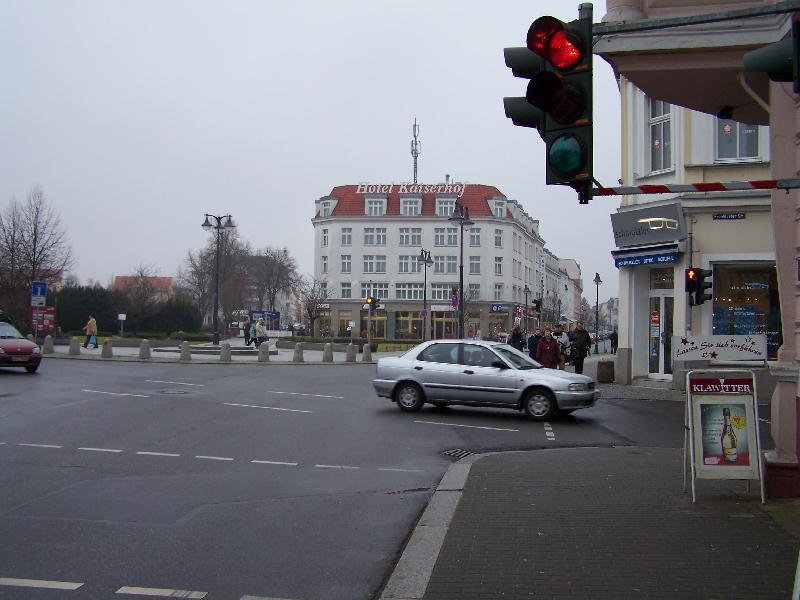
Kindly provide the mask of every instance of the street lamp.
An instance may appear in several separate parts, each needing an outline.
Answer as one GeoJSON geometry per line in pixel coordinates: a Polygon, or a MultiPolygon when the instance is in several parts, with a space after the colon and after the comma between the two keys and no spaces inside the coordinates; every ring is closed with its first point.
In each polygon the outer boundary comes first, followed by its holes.
{"type": "Polygon", "coordinates": [[[424,272],[423,295],[422,327],[422,342],[426,341],[427,327],[427,270],[433,263],[429,250],[421,249],[418,259],[419,263],[423,266],[424,272]]]}
{"type": "Polygon", "coordinates": [[[527,327],[528,309],[528,296],[531,292],[531,291],[527,284],[523,287],[523,292],[525,296],[525,311],[523,325],[525,331],[528,331],[527,327]]]}
{"type": "Polygon", "coordinates": [[[450,221],[460,223],[460,253],[459,276],[459,302],[458,339],[464,339],[464,293],[463,264],[464,231],[464,227],[474,225],[474,222],[469,219],[468,208],[456,199],[453,214],[447,219],[450,221]]]}
{"type": "Polygon", "coordinates": [[[594,350],[595,354],[598,354],[599,322],[599,286],[602,282],[598,272],[596,272],[595,277],[593,281],[596,286],[596,299],[595,332],[595,348],[594,350]]]}
{"type": "Polygon", "coordinates": [[[201,227],[206,231],[210,231],[212,228],[216,230],[217,236],[216,242],[215,263],[215,286],[212,321],[213,327],[213,345],[219,345],[220,337],[218,326],[219,285],[221,230],[228,228],[233,228],[237,225],[233,223],[231,215],[224,215],[220,216],[205,214],[205,220],[201,227]],[[213,219],[215,223],[213,226],[209,219],[213,219]]]}

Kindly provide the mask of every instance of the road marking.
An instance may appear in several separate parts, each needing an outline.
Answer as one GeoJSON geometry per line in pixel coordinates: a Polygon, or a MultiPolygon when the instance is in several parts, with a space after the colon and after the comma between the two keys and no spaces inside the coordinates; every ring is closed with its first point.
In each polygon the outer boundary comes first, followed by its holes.
{"type": "Polygon", "coordinates": [[[337,396],[318,394],[305,393],[293,392],[279,391],[271,390],[265,390],[267,393],[289,395],[293,395],[302,396],[323,398],[338,399],[345,399],[341,396],[337,396]]]}
{"type": "Polygon", "coordinates": [[[64,447],[60,445],[39,444],[29,443],[28,443],[20,443],[16,445],[28,447],[47,448],[60,449],[64,447]]]}
{"type": "Polygon", "coordinates": [[[120,449],[99,448],[87,447],[79,447],[78,450],[98,452],[117,453],[121,453],[124,452],[120,449]]]}
{"type": "Polygon", "coordinates": [[[83,389],[82,392],[101,394],[116,396],[124,396],[135,397],[148,398],[151,397],[147,395],[128,393],[123,393],[111,392],[95,390],[87,389],[83,389]]]}
{"type": "Polygon", "coordinates": [[[400,472],[407,472],[422,473],[426,471],[419,469],[391,468],[378,468],[379,471],[400,472]]]}
{"type": "Polygon", "coordinates": [[[279,598],[275,597],[257,596],[249,595],[245,595],[240,598],[240,600],[290,600],[292,599],[279,598]]]}
{"type": "Polygon", "coordinates": [[[155,380],[145,380],[146,382],[155,383],[169,384],[176,385],[192,386],[201,387],[205,387],[205,384],[201,384],[182,382],[169,381],[155,380]]]}
{"type": "Polygon", "coordinates": [[[261,464],[279,465],[290,466],[296,466],[300,463],[294,462],[271,461],[267,460],[251,460],[250,463],[261,464]]]}
{"type": "Polygon", "coordinates": [[[499,428],[467,425],[451,423],[436,422],[416,420],[413,422],[418,423],[435,425],[448,426],[467,428],[472,428],[486,430],[499,431],[516,432],[520,431],[516,429],[499,428]]]}
{"type": "Polygon", "coordinates": [[[180,454],[172,453],[151,452],[147,451],[137,451],[136,454],[139,455],[153,456],[170,457],[180,457],[180,454]]]}
{"type": "Polygon", "coordinates": [[[229,406],[253,408],[273,410],[282,411],[293,412],[308,413],[312,413],[312,411],[308,410],[293,409],[276,407],[270,407],[266,406],[254,405],[231,403],[222,403],[229,406]]]}
{"type": "Polygon", "coordinates": [[[555,439],[555,434],[552,428],[552,426],[549,422],[545,422],[543,425],[546,437],[547,437],[548,441],[554,441],[555,439]]]}
{"type": "Polygon", "coordinates": [[[114,592],[118,594],[139,595],[178,598],[203,599],[207,594],[207,592],[201,591],[176,590],[172,589],[147,588],[140,587],[125,586],[114,592]]]}
{"type": "Polygon", "coordinates": [[[331,469],[344,469],[357,470],[361,468],[357,466],[332,465],[316,464],[314,465],[316,468],[331,469]]]}
{"type": "Polygon", "coordinates": [[[234,458],[228,457],[209,456],[205,455],[196,455],[195,458],[198,459],[210,460],[221,461],[234,461],[234,458]]]}
{"type": "Polygon", "coordinates": [[[74,582],[52,581],[28,579],[24,579],[0,577],[0,585],[5,586],[39,588],[54,589],[71,590],[75,590],[84,585],[84,583],[74,582]]]}

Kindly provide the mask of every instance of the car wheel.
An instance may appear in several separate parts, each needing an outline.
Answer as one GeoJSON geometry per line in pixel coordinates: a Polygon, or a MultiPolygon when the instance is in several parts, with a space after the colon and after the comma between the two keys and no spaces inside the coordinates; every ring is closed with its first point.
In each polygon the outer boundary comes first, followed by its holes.
{"type": "Polygon", "coordinates": [[[400,409],[407,412],[415,412],[420,410],[424,403],[424,398],[422,390],[417,384],[410,382],[403,382],[396,388],[395,397],[396,401],[400,409]]]}
{"type": "Polygon", "coordinates": [[[555,399],[549,391],[540,389],[536,389],[528,392],[524,398],[523,403],[523,410],[528,417],[537,420],[546,420],[552,417],[557,411],[557,407],[555,399]]]}
{"type": "Polygon", "coordinates": [[[28,373],[33,373],[37,370],[39,365],[34,365],[36,366],[26,366],[25,369],[28,373]]]}

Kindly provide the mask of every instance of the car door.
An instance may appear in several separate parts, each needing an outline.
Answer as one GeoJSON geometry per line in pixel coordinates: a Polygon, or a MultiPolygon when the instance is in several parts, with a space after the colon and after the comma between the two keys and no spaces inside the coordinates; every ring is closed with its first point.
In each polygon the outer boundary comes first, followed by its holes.
{"type": "Polygon", "coordinates": [[[513,405],[518,401],[521,379],[517,370],[511,368],[501,369],[491,363],[502,360],[490,348],[477,344],[462,344],[463,365],[461,371],[461,379],[462,401],[471,403],[504,404],[513,405]]]}
{"type": "Polygon", "coordinates": [[[414,379],[422,386],[428,401],[439,400],[454,400],[458,398],[461,383],[460,379],[462,367],[459,363],[458,353],[460,349],[458,343],[441,342],[432,344],[423,350],[417,357],[412,366],[414,379]]]}

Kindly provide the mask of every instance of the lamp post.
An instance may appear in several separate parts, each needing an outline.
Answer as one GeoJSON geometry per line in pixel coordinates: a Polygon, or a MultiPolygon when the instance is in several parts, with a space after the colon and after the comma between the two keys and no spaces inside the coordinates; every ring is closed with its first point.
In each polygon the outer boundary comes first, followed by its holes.
{"type": "Polygon", "coordinates": [[[459,304],[458,309],[459,313],[458,322],[458,339],[464,339],[464,292],[463,263],[464,231],[464,226],[471,226],[475,223],[469,219],[468,208],[456,199],[453,214],[447,219],[450,221],[460,223],[460,251],[459,274],[459,304]]]}
{"type": "Polygon", "coordinates": [[[593,281],[596,286],[596,298],[595,331],[595,348],[594,350],[595,354],[598,354],[599,322],[599,286],[602,282],[598,272],[596,272],[595,277],[593,281]]]}
{"type": "Polygon", "coordinates": [[[215,257],[215,284],[213,308],[212,322],[213,330],[213,337],[212,341],[214,345],[219,345],[220,337],[218,326],[219,284],[221,233],[223,229],[236,227],[230,214],[220,216],[205,214],[205,220],[201,227],[206,231],[215,230],[217,235],[215,257]],[[210,219],[214,220],[216,223],[212,225],[210,219]]]}
{"type": "Polygon", "coordinates": [[[420,254],[417,261],[422,265],[424,273],[423,294],[422,328],[422,342],[426,341],[427,327],[427,270],[433,263],[429,250],[421,249],[420,254]]]}
{"type": "Polygon", "coordinates": [[[525,296],[525,311],[523,325],[525,331],[528,331],[527,327],[528,309],[528,296],[531,292],[531,291],[527,284],[523,287],[523,292],[525,296]]]}

